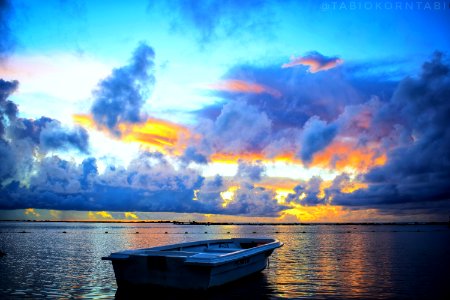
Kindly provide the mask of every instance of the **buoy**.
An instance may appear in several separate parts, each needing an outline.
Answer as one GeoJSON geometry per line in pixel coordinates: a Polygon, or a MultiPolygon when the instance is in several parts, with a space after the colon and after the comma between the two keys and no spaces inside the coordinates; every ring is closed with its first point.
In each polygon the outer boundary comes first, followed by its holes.
{"type": "Polygon", "coordinates": [[[68,233],[65,231],[61,232],[64,233],[68,233]]]}
{"type": "Polygon", "coordinates": [[[203,233],[207,234],[209,232],[206,231],[203,233]]]}
{"type": "Polygon", "coordinates": [[[4,252],[0,250],[0,257],[2,257],[6,256],[6,252],[4,252]]]}
{"type": "Polygon", "coordinates": [[[139,234],[139,232],[136,232],[136,234],[139,234]]]}
{"type": "Polygon", "coordinates": [[[167,230],[165,233],[166,234],[168,234],[167,230]]]}
{"type": "Polygon", "coordinates": [[[185,234],[188,234],[188,232],[185,232],[185,234]]]}
{"type": "Polygon", "coordinates": [[[105,231],[105,234],[109,233],[107,232],[109,231],[105,231]]]}

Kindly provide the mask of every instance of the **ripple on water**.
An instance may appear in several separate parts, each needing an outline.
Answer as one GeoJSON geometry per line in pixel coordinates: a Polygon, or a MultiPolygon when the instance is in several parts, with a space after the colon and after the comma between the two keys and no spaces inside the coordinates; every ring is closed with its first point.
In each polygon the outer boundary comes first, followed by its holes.
{"type": "Polygon", "coordinates": [[[449,279],[446,268],[450,263],[450,232],[446,227],[418,226],[270,226],[180,226],[169,224],[104,224],[40,223],[34,224],[14,223],[0,223],[0,248],[8,254],[0,259],[0,299],[32,299],[55,298],[88,299],[114,299],[117,291],[114,274],[110,262],[102,261],[101,257],[122,249],[149,247],[165,244],[221,237],[264,236],[275,237],[284,242],[284,247],[276,250],[270,258],[270,266],[262,274],[215,294],[208,294],[209,299],[223,299],[242,294],[252,298],[255,294],[261,298],[370,298],[437,298],[444,293],[450,293],[447,283],[449,279]]]}

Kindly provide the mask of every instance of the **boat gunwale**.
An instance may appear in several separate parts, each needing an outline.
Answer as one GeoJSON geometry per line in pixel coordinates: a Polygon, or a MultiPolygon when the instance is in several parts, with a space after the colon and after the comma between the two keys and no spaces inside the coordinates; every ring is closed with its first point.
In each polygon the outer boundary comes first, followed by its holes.
{"type": "MultiPolygon", "coordinates": [[[[239,238],[223,239],[205,240],[190,242],[173,244],[140,249],[128,250],[112,253],[107,257],[103,257],[104,260],[127,260],[126,256],[131,257],[140,257],[144,256],[148,257],[155,256],[163,256],[173,258],[180,257],[185,259],[184,263],[188,265],[216,266],[243,259],[282,247],[284,244],[277,239],[269,238],[239,238]],[[267,242],[267,243],[253,247],[240,249],[236,247],[236,251],[220,253],[212,253],[204,251],[195,251],[181,250],[184,248],[205,244],[208,248],[210,244],[214,244],[240,242],[247,242],[267,242]],[[179,248],[180,250],[167,251],[169,250],[179,248]]],[[[226,248],[217,248],[220,249],[228,249],[226,248]]]]}

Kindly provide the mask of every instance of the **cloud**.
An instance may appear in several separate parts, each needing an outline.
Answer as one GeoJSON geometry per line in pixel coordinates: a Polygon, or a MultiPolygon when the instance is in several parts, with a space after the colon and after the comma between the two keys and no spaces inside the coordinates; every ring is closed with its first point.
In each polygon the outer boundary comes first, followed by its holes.
{"type": "Polygon", "coordinates": [[[301,159],[305,162],[310,162],[312,158],[315,153],[324,149],[330,144],[336,135],[338,130],[336,124],[328,124],[316,117],[311,117],[306,123],[303,130],[301,141],[301,148],[300,155],[301,159]]]}
{"type": "Polygon", "coordinates": [[[36,209],[31,208],[27,208],[26,210],[25,208],[24,214],[26,215],[30,215],[35,217],[39,217],[40,215],[39,213],[34,210],[36,209]]]}
{"type": "Polygon", "coordinates": [[[264,175],[265,169],[264,165],[259,162],[254,163],[250,162],[239,161],[238,170],[236,176],[238,178],[244,180],[250,180],[251,182],[255,182],[260,181],[263,175],[264,175]]]}
{"type": "Polygon", "coordinates": [[[197,148],[193,146],[189,146],[185,151],[182,157],[181,157],[183,161],[187,162],[187,163],[191,162],[195,162],[201,164],[205,164],[208,162],[208,158],[203,154],[200,153],[198,149],[195,149],[197,148]]]}
{"type": "MultiPolygon", "coordinates": [[[[386,159],[380,141],[383,134],[380,126],[373,126],[373,117],[383,104],[389,100],[394,90],[392,80],[384,81],[375,74],[360,74],[357,78],[344,67],[314,74],[299,72],[292,68],[281,69],[277,66],[256,67],[247,65],[239,65],[230,69],[223,77],[233,79],[256,82],[264,86],[270,86],[282,93],[279,101],[274,101],[270,95],[249,93],[236,95],[217,92],[215,95],[221,98],[222,102],[207,107],[194,113],[198,119],[207,119],[199,126],[204,140],[209,141],[215,140],[214,143],[202,142],[200,149],[209,151],[211,160],[237,160],[241,157],[245,160],[281,160],[294,162],[300,159],[314,166],[343,170],[348,166],[355,169],[366,170],[373,166],[382,164],[386,159]],[[254,147],[229,147],[233,144],[241,145],[247,134],[246,130],[235,129],[231,137],[214,130],[230,112],[230,107],[237,107],[244,112],[250,106],[249,121],[240,125],[241,128],[247,128],[247,123],[256,124],[252,119],[258,120],[270,125],[262,128],[263,133],[254,147]],[[373,91],[379,91],[380,95],[372,95],[373,91]],[[257,112],[254,118],[250,118],[254,114],[253,110],[257,112]]],[[[352,62],[351,68],[355,68],[357,64],[352,62]]],[[[364,64],[360,62],[362,70],[364,64]]]]}
{"type": "Polygon", "coordinates": [[[374,117],[374,125],[382,128],[385,133],[381,141],[387,149],[387,164],[371,169],[365,176],[365,181],[370,187],[351,194],[339,195],[335,198],[335,203],[350,206],[373,206],[387,208],[391,205],[411,209],[411,204],[415,204],[415,209],[425,209],[432,207],[432,201],[441,201],[444,206],[450,199],[450,194],[448,190],[448,183],[450,179],[450,122],[448,116],[450,109],[450,104],[448,100],[450,96],[450,65],[447,57],[440,53],[436,53],[430,61],[423,64],[421,75],[417,78],[408,77],[401,81],[392,99],[381,108],[374,117]]]}
{"type": "Polygon", "coordinates": [[[3,179],[12,177],[15,173],[15,156],[8,144],[4,141],[0,139],[0,158],[1,156],[0,165],[0,179],[3,180],[3,179]]]}
{"type": "MultiPolygon", "coordinates": [[[[191,139],[195,140],[196,138],[194,134],[187,127],[171,122],[164,120],[151,117],[148,117],[140,123],[119,122],[116,126],[115,132],[119,134],[112,134],[113,138],[119,139],[125,142],[132,142],[139,143],[142,147],[151,151],[158,151],[164,153],[169,153],[179,155],[187,148],[188,143],[191,139]]],[[[98,130],[106,134],[111,135],[110,129],[98,125],[91,115],[75,114],[73,117],[74,122],[84,127],[85,128],[98,130]]]]}
{"type": "Polygon", "coordinates": [[[230,37],[236,38],[242,36],[247,32],[263,32],[267,35],[270,31],[274,22],[273,1],[260,0],[238,1],[233,0],[229,1],[202,1],[188,0],[186,1],[164,1],[157,3],[163,7],[159,7],[154,1],[150,1],[148,9],[150,13],[156,8],[162,8],[162,13],[168,16],[172,19],[171,24],[173,31],[185,34],[188,33],[194,35],[202,46],[213,41],[230,37]]]}
{"type": "Polygon", "coordinates": [[[238,93],[248,93],[261,94],[265,93],[270,95],[276,98],[280,98],[282,96],[279,91],[270,87],[254,83],[241,80],[231,79],[227,79],[229,80],[225,80],[212,84],[208,84],[203,88],[218,91],[238,93]]]}
{"type": "Polygon", "coordinates": [[[314,74],[299,72],[293,68],[281,69],[277,65],[258,67],[247,65],[239,65],[232,68],[223,76],[224,80],[231,79],[254,82],[264,86],[268,86],[280,92],[281,96],[277,101],[273,101],[273,97],[268,94],[256,94],[250,93],[237,95],[229,93],[218,92],[215,94],[224,101],[220,104],[215,104],[197,112],[198,116],[214,119],[218,117],[223,106],[232,101],[239,101],[255,107],[264,112],[273,123],[273,129],[278,131],[288,128],[301,128],[311,117],[316,116],[325,121],[331,122],[337,119],[344,111],[346,106],[365,103],[370,98],[372,90],[381,89],[388,97],[386,85],[390,87],[393,83],[377,82],[377,87],[370,86],[370,91],[367,90],[367,82],[372,82],[372,77],[361,78],[354,84],[355,79],[343,69],[333,69],[326,73],[322,72],[314,74]]]}
{"type": "Polygon", "coordinates": [[[40,143],[42,150],[47,151],[54,149],[62,149],[67,150],[71,148],[77,149],[81,152],[87,153],[89,144],[89,136],[87,132],[84,128],[80,127],[76,127],[72,130],[62,127],[58,121],[54,120],[52,122],[48,123],[40,133],[40,143]]]}
{"type": "Polygon", "coordinates": [[[18,81],[6,81],[0,78],[0,137],[3,137],[5,126],[7,122],[12,121],[16,118],[18,110],[16,105],[12,101],[8,100],[9,96],[14,93],[17,89],[19,84],[18,81]],[[8,118],[8,120],[5,119],[8,118]]]}
{"type": "Polygon", "coordinates": [[[267,115],[256,107],[242,102],[230,102],[224,106],[218,118],[213,122],[207,122],[198,129],[204,140],[208,145],[202,145],[202,148],[210,149],[214,153],[218,152],[233,153],[253,152],[262,149],[266,143],[266,139],[270,136],[271,128],[272,124],[267,115]]]}
{"type": "Polygon", "coordinates": [[[44,117],[34,120],[17,117],[18,112],[17,105],[8,99],[11,94],[15,92],[18,86],[18,81],[5,81],[0,78],[0,153],[2,154],[0,160],[0,176],[2,187],[6,184],[17,181],[27,185],[30,179],[29,174],[37,169],[35,164],[43,163],[47,161],[45,157],[49,151],[64,151],[77,150],[82,153],[86,154],[88,150],[89,137],[86,131],[81,127],[69,128],[64,127],[59,121],[44,117]]]}
{"type": "Polygon", "coordinates": [[[22,185],[18,182],[14,181],[0,189],[0,209],[12,209],[33,207],[43,209],[98,211],[137,211],[198,213],[219,214],[234,214],[258,216],[276,216],[284,207],[277,204],[273,197],[273,192],[260,188],[255,187],[249,183],[241,185],[236,193],[237,200],[226,207],[222,206],[220,194],[228,189],[222,178],[218,176],[207,180],[192,169],[175,169],[163,156],[149,153],[142,153],[142,155],[131,162],[128,168],[109,166],[107,171],[101,174],[97,173],[93,159],[86,160],[81,164],[63,160],[55,156],[46,158],[38,165],[36,173],[31,176],[28,186],[22,185]],[[91,180],[89,184],[84,184],[87,178],[91,180]]]}
{"type": "Polygon", "coordinates": [[[117,125],[120,123],[139,123],[145,119],[142,108],[150,94],[155,79],[153,74],[154,60],[154,50],[142,42],[135,50],[129,65],[114,70],[110,76],[100,82],[94,93],[94,102],[92,106],[91,111],[96,122],[101,126],[105,126],[117,134],[118,134],[117,125]]]}
{"type": "Polygon", "coordinates": [[[94,214],[97,215],[103,218],[104,219],[113,219],[112,215],[109,213],[105,211],[99,211],[94,214]]]}
{"type": "Polygon", "coordinates": [[[327,57],[315,51],[306,53],[304,56],[300,56],[296,58],[294,56],[289,63],[286,63],[281,66],[283,68],[289,68],[294,67],[300,65],[304,65],[309,67],[308,71],[311,73],[316,73],[316,72],[328,70],[334,68],[343,63],[343,60],[337,57],[327,57]]]}
{"type": "Polygon", "coordinates": [[[125,212],[124,215],[125,219],[139,219],[139,218],[135,213],[129,212],[125,212]]]}

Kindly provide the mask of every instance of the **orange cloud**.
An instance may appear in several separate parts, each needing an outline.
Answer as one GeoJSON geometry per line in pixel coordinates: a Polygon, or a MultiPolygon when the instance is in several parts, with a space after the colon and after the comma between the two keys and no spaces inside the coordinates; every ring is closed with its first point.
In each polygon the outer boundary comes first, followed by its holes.
{"type": "Polygon", "coordinates": [[[362,189],[368,188],[368,186],[366,183],[358,182],[348,182],[344,184],[343,185],[341,188],[341,192],[344,193],[348,193],[346,194],[352,193],[357,190],[362,189]]]}
{"type": "Polygon", "coordinates": [[[336,57],[329,58],[324,56],[317,52],[313,52],[305,56],[292,57],[290,62],[286,63],[281,66],[283,68],[288,68],[293,67],[298,65],[302,65],[309,66],[308,72],[313,73],[317,72],[331,69],[343,63],[343,60],[336,57]]]}
{"type": "Polygon", "coordinates": [[[102,218],[109,219],[113,219],[112,215],[109,213],[105,211],[98,211],[100,212],[96,212],[95,214],[101,216],[102,218]]]}
{"type": "Polygon", "coordinates": [[[289,219],[289,216],[294,216],[298,221],[305,222],[337,222],[342,221],[346,211],[342,206],[331,205],[327,204],[326,205],[308,206],[302,205],[294,202],[288,203],[292,208],[282,211],[279,220],[289,219]]]}
{"type": "Polygon", "coordinates": [[[262,85],[254,83],[247,82],[242,80],[225,80],[216,83],[207,85],[206,89],[222,91],[230,92],[249,93],[261,94],[264,93],[269,94],[276,98],[279,98],[283,95],[278,90],[262,85]]]}
{"type": "Polygon", "coordinates": [[[314,155],[311,165],[314,166],[325,168],[335,169],[339,171],[344,171],[349,169],[356,170],[360,172],[366,172],[370,169],[376,166],[380,166],[385,164],[387,160],[386,154],[380,152],[375,144],[362,147],[357,147],[354,143],[350,141],[336,140],[324,150],[314,155]]]}
{"type": "MultiPolygon", "coordinates": [[[[120,133],[120,140],[127,142],[136,142],[147,148],[165,153],[170,153],[180,155],[186,147],[189,139],[194,137],[191,133],[188,128],[168,121],[154,118],[148,118],[144,123],[129,123],[125,122],[119,123],[117,127],[120,133]]],[[[78,114],[73,116],[74,122],[84,127],[95,129],[110,134],[110,136],[114,137],[106,127],[98,125],[92,117],[91,115],[78,114]]]]}
{"type": "Polygon", "coordinates": [[[41,215],[37,212],[36,212],[34,208],[27,208],[26,210],[25,208],[24,214],[27,215],[31,215],[33,216],[38,217],[41,215]]]}
{"type": "Polygon", "coordinates": [[[227,207],[229,203],[234,201],[236,192],[239,188],[238,186],[232,186],[227,189],[227,190],[220,193],[220,195],[223,201],[222,203],[222,207],[225,208],[227,207]]]}
{"type": "Polygon", "coordinates": [[[131,218],[132,219],[139,219],[139,218],[135,213],[129,212],[124,212],[124,215],[125,219],[131,218]]]}

